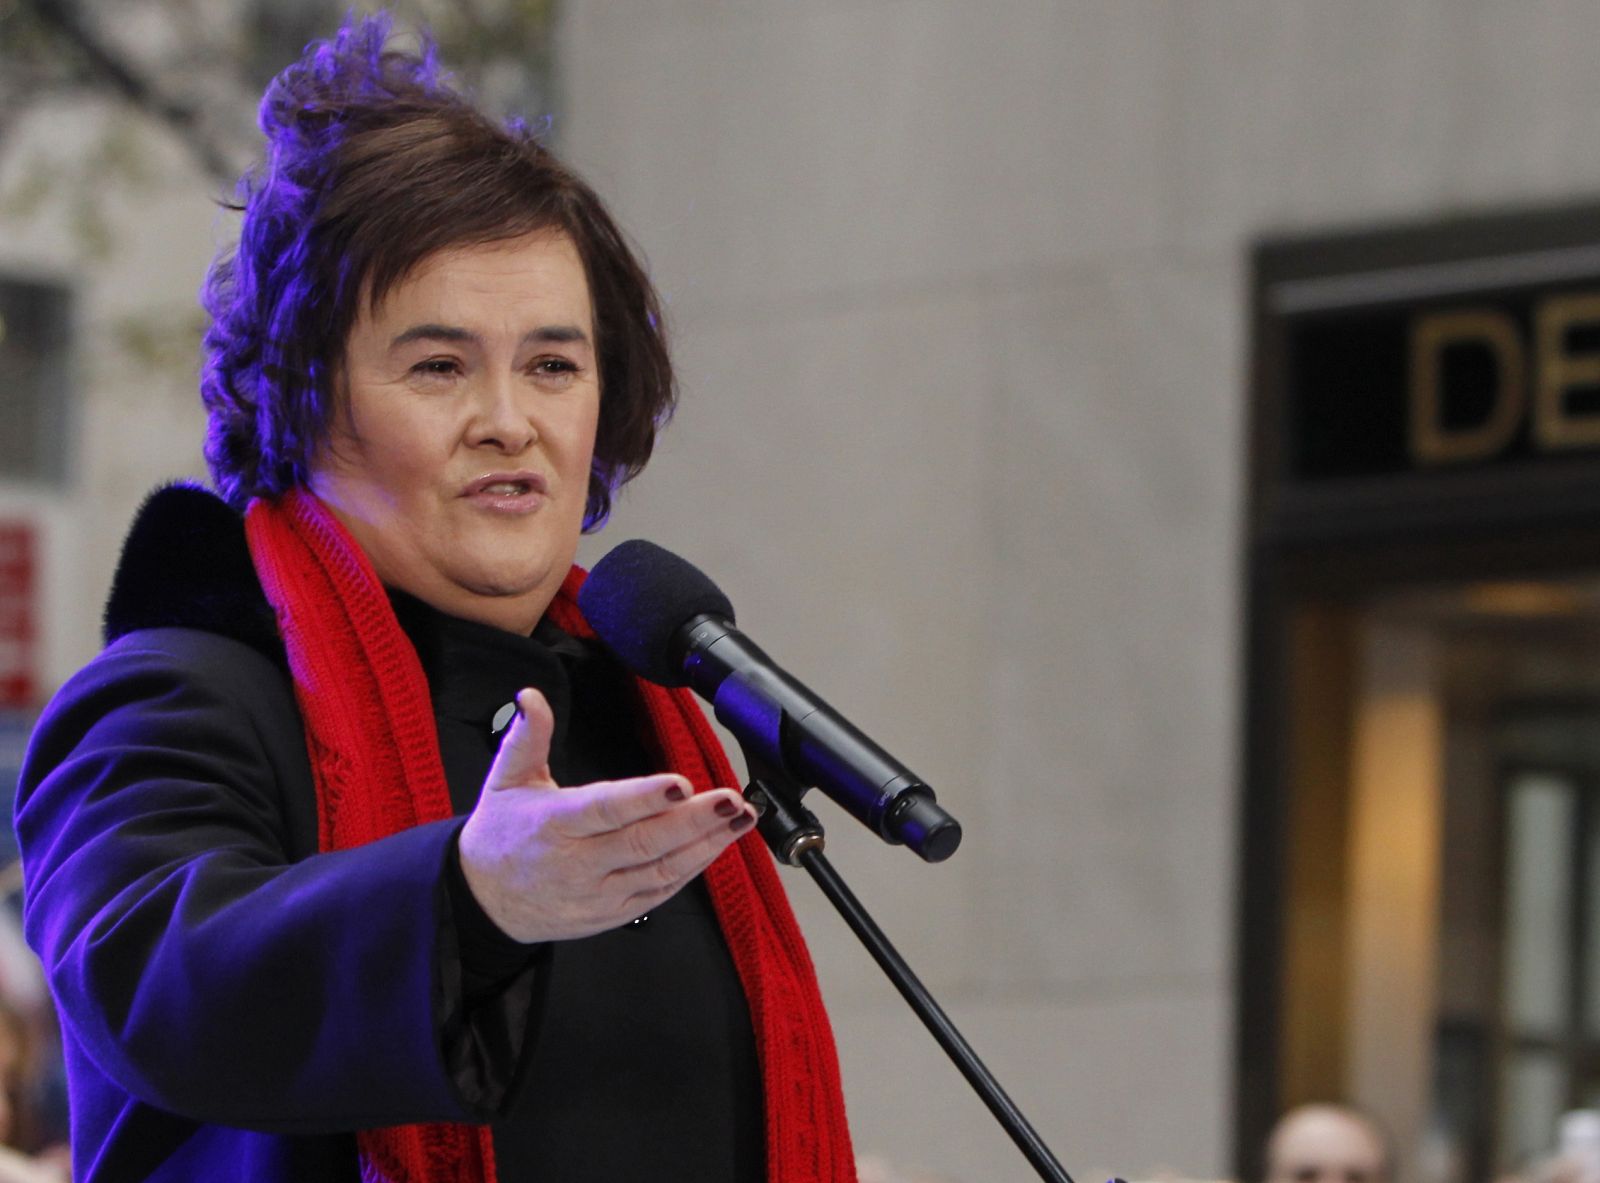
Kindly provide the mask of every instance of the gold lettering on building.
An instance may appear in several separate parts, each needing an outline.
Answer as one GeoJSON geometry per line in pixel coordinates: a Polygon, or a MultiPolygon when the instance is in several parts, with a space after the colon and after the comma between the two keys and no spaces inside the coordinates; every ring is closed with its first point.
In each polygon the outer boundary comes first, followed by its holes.
{"type": "Polygon", "coordinates": [[[1419,465],[1454,464],[1491,457],[1511,444],[1526,409],[1525,354],[1515,322],[1506,314],[1482,309],[1434,313],[1418,317],[1413,324],[1410,343],[1410,417],[1408,442],[1411,458],[1419,465]],[[1497,375],[1492,406],[1481,423],[1448,428],[1444,422],[1444,394],[1441,378],[1445,350],[1466,345],[1485,348],[1493,358],[1497,375]]]}
{"type": "Polygon", "coordinates": [[[1539,447],[1552,450],[1600,446],[1600,413],[1574,414],[1568,404],[1568,393],[1575,389],[1600,387],[1600,352],[1569,353],[1569,331],[1582,327],[1600,330],[1600,293],[1550,297],[1538,305],[1535,318],[1535,339],[1537,374],[1533,427],[1534,438],[1539,447]]]}

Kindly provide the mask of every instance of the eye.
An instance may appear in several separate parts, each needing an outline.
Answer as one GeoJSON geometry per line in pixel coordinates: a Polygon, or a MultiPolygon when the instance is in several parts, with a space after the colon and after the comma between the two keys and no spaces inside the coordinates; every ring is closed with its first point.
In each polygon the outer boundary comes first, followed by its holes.
{"type": "Polygon", "coordinates": [[[533,360],[528,367],[528,373],[543,384],[549,386],[563,387],[570,384],[580,371],[580,367],[569,358],[551,355],[546,355],[533,360]]]}
{"type": "Polygon", "coordinates": [[[460,372],[461,368],[457,359],[449,357],[431,357],[417,363],[411,367],[411,373],[430,377],[455,375],[460,372]]]}

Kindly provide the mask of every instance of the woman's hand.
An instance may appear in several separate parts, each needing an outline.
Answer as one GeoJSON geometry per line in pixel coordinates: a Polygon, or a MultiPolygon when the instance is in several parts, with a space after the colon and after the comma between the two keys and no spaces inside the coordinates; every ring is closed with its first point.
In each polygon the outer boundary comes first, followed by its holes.
{"type": "Polygon", "coordinates": [[[520,711],[503,742],[477,803],[460,834],[459,849],[464,876],[475,898],[501,930],[520,942],[573,939],[624,925],[675,894],[754,824],[756,813],[732,788],[694,795],[683,776],[664,774],[565,788],[555,785],[547,763],[554,719],[541,693],[528,689],[517,695],[520,711]]]}

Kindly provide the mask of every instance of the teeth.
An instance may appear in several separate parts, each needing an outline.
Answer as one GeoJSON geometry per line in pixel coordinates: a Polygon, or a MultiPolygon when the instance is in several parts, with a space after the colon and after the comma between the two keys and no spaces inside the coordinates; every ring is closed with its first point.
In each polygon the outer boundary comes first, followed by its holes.
{"type": "Polygon", "coordinates": [[[483,487],[483,492],[499,495],[520,495],[528,491],[528,486],[523,482],[497,482],[483,487]]]}

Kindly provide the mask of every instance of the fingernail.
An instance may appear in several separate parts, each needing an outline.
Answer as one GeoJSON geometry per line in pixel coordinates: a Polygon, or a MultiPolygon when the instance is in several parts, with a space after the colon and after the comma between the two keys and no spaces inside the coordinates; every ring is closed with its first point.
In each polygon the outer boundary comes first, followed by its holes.
{"type": "Polygon", "coordinates": [[[725,798],[718,801],[714,808],[717,815],[726,818],[730,818],[740,812],[740,807],[730,800],[725,798]]]}
{"type": "Polygon", "coordinates": [[[677,802],[684,800],[688,794],[686,789],[681,782],[674,781],[669,785],[665,791],[665,795],[668,801],[677,802]]]}
{"type": "Polygon", "coordinates": [[[729,828],[736,834],[741,833],[750,828],[754,823],[755,819],[748,813],[744,813],[729,823],[729,828]]]}

